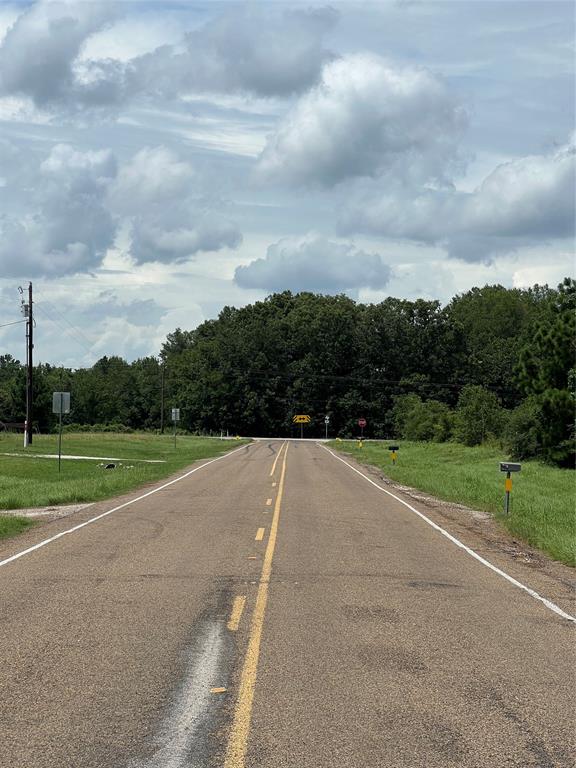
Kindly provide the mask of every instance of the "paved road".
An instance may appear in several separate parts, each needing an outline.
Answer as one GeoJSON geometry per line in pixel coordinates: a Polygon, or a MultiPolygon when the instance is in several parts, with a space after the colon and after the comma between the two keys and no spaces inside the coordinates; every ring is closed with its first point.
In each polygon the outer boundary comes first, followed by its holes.
{"type": "MultiPolygon", "coordinates": [[[[120,505],[104,502],[3,543],[0,548],[0,656],[0,768],[208,768],[340,768],[391,767],[545,768],[575,765],[574,624],[464,551],[419,516],[314,443],[270,441],[245,446],[169,486],[65,535],[57,535],[120,505]],[[48,539],[48,543],[6,563],[7,559],[48,539]]],[[[569,585],[543,576],[484,548],[481,555],[573,616],[569,585]]],[[[465,541],[478,550],[482,542],[465,541]]]]}

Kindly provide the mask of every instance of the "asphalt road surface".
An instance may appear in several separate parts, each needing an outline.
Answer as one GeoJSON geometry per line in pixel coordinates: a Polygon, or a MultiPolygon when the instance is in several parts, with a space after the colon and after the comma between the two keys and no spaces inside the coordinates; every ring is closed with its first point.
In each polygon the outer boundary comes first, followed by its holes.
{"type": "Polygon", "coordinates": [[[446,768],[546,768],[575,765],[575,624],[569,584],[532,571],[461,531],[449,530],[427,510],[382,491],[376,474],[357,471],[315,443],[266,441],[243,447],[144,497],[141,490],[119,500],[96,504],[67,519],[56,520],[0,545],[0,768],[284,768],[446,768]]]}

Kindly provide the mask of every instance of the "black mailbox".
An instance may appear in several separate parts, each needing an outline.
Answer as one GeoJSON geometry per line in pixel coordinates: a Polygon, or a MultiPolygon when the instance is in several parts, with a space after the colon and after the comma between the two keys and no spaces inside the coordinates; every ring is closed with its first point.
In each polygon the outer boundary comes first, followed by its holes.
{"type": "Polygon", "coordinates": [[[399,446],[393,445],[394,446],[389,446],[388,449],[390,451],[395,451],[399,450],[399,446]]]}
{"type": "Polygon", "coordinates": [[[500,471],[505,472],[521,472],[521,464],[518,463],[500,462],[500,471]]]}

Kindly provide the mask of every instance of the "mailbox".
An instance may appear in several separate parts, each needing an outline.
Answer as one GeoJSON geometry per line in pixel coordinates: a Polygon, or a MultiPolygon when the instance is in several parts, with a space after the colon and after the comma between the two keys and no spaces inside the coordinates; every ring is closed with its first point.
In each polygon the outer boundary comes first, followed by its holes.
{"type": "Polygon", "coordinates": [[[521,464],[518,463],[500,462],[500,471],[505,472],[521,472],[521,464]]]}
{"type": "Polygon", "coordinates": [[[395,451],[399,450],[399,446],[395,445],[391,445],[393,446],[389,446],[388,449],[390,451],[395,451]]]}

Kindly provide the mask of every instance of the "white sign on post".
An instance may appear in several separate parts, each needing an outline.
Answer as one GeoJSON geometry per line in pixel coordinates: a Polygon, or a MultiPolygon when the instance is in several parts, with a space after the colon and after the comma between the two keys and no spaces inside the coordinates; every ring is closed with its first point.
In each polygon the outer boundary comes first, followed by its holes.
{"type": "Polygon", "coordinates": [[[180,409],[178,408],[172,408],[172,420],[175,421],[179,421],[180,419],[180,409]]]}
{"type": "Polygon", "coordinates": [[[70,413],[70,392],[53,392],[53,413],[59,415],[59,428],[58,451],[58,471],[61,472],[61,464],[62,428],[62,415],[70,413]]]}
{"type": "Polygon", "coordinates": [[[55,414],[66,414],[70,413],[70,392],[53,392],[53,403],[52,412],[55,414]]]}

